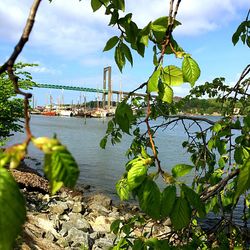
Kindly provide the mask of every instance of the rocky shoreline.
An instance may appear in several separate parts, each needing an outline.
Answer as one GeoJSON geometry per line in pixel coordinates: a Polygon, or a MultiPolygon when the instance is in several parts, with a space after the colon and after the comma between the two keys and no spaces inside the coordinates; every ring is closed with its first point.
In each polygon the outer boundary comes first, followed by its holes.
{"type": "MultiPolygon", "coordinates": [[[[55,250],[66,249],[82,249],[102,250],[111,249],[117,236],[110,231],[110,226],[113,221],[117,219],[125,220],[130,218],[139,211],[138,207],[127,203],[114,204],[111,198],[104,194],[91,192],[88,185],[80,189],[72,190],[64,188],[54,196],[50,196],[48,192],[48,184],[47,180],[40,176],[32,170],[12,170],[13,175],[19,184],[22,192],[26,200],[27,214],[27,218],[22,234],[17,241],[15,249],[30,250],[43,250],[51,249],[55,250]]],[[[169,221],[165,221],[164,225],[154,225],[154,234],[160,234],[170,232],[169,221]]],[[[148,230],[151,231],[152,226],[152,222],[149,222],[148,228],[146,227],[139,231],[133,233],[140,235],[148,230]]]]}

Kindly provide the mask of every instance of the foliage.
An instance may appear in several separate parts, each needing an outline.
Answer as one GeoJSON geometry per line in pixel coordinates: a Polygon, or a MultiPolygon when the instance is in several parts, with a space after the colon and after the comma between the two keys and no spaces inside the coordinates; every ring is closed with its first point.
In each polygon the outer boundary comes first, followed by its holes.
{"type": "MultiPolygon", "coordinates": [[[[4,145],[4,142],[8,137],[12,135],[12,132],[22,131],[23,125],[22,127],[22,122],[21,118],[24,118],[24,109],[23,100],[20,98],[16,98],[16,94],[13,87],[12,83],[9,79],[7,73],[0,74],[0,111],[1,109],[0,118],[0,144],[4,145]]],[[[29,67],[36,66],[35,64],[29,64],[17,63],[14,67],[15,74],[19,77],[20,88],[27,89],[31,87],[35,84],[32,80],[31,73],[24,71],[25,67],[29,67]]]]}
{"type": "Polygon", "coordinates": [[[249,48],[250,46],[250,19],[249,21],[250,10],[249,10],[247,15],[246,20],[241,23],[235,32],[232,37],[232,41],[235,46],[238,42],[240,37],[243,44],[246,44],[249,48]]]}
{"type": "MultiPolygon", "coordinates": [[[[106,134],[100,144],[104,149],[109,137],[112,144],[119,142],[123,133],[133,135],[133,140],[127,152],[129,160],[126,166],[126,171],[116,185],[117,192],[122,200],[127,200],[132,196],[138,200],[140,209],[147,215],[126,221],[117,220],[111,226],[111,230],[118,235],[116,246],[112,249],[164,249],[185,248],[190,249],[203,248],[230,248],[238,246],[246,247],[247,241],[243,233],[239,234],[243,227],[247,228],[247,220],[250,216],[249,204],[250,198],[247,192],[250,187],[250,157],[249,137],[250,101],[248,91],[250,81],[248,77],[250,66],[246,67],[236,85],[232,87],[225,84],[225,78],[218,78],[199,86],[193,87],[201,72],[197,63],[178,43],[173,36],[174,29],[181,25],[170,12],[170,17],[161,17],[140,28],[133,22],[131,13],[121,17],[124,6],[124,1],[119,1],[123,8],[117,7],[112,1],[104,3],[106,14],[112,17],[109,25],[117,26],[120,35],[111,38],[104,48],[104,52],[115,48],[114,57],[118,68],[122,71],[126,61],[133,62],[123,49],[124,43],[130,49],[134,50],[143,58],[145,47],[153,47],[153,61],[154,69],[148,80],[133,91],[123,102],[118,105],[114,119],[109,122],[106,134]],[[158,153],[158,148],[154,141],[159,129],[167,130],[171,124],[181,124],[187,135],[187,140],[183,142],[183,147],[190,153],[191,165],[181,163],[172,167],[171,173],[162,168],[158,153]],[[149,222],[148,218],[163,222],[169,217],[171,221],[171,233],[154,236],[153,225],[150,234],[143,230],[140,236],[133,233],[136,228],[145,228],[149,222]],[[191,117],[178,114],[179,111],[189,110],[194,107],[202,113],[210,109],[209,113],[220,112],[223,116],[215,121],[205,117],[191,117]],[[173,102],[173,86],[178,86],[188,81],[192,87],[189,95],[177,102],[173,102]],[[197,220],[201,221],[213,212],[221,218],[216,228],[204,232],[197,220]],[[173,65],[163,65],[163,57],[174,54],[177,60],[182,60],[182,68],[173,65]],[[243,206],[242,224],[238,225],[233,222],[233,214],[237,206],[243,206]],[[132,97],[134,91],[144,88],[147,94],[145,98],[132,97]],[[194,176],[191,185],[187,185],[182,177],[190,173],[194,176]],[[236,108],[240,110],[239,114],[245,115],[245,118],[234,117],[236,108]],[[161,176],[166,186],[158,186],[158,180],[161,176]],[[198,100],[207,95],[209,100],[198,100]],[[146,115],[142,116],[142,110],[146,109],[146,115]],[[156,93],[155,97],[150,93],[156,93]]],[[[240,37],[248,47],[249,21],[245,20],[239,27],[233,37],[233,44],[237,43],[240,37]]],[[[175,7],[175,14],[178,9],[178,3],[175,7]]],[[[168,138],[166,133],[166,147],[168,138]]],[[[173,9],[173,1],[170,1],[173,9]]]]}

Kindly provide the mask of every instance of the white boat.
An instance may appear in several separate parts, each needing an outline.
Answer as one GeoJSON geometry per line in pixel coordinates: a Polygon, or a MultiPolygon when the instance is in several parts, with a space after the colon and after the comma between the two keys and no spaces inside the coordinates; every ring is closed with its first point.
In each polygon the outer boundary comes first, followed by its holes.
{"type": "Polygon", "coordinates": [[[96,118],[103,118],[107,116],[108,112],[107,110],[102,109],[98,109],[96,110],[91,112],[91,117],[96,118]]]}
{"type": "Polygon", "coordinates": [[[75,113],[71,110],[58,110],[57,112],[59,116],[67,116],[72,117],[74,114],[75,113]]]}

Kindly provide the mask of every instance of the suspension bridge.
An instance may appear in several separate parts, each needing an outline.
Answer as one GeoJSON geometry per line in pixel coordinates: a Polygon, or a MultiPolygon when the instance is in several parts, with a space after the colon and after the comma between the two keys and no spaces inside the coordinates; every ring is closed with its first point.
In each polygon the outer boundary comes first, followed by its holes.
{"type": "MultiPolygon", "coordinates": [[[[96,88],[92,88],[76,86],[66,85],[46,84],[35,84],[37,85],[32,87],[42,88],[53,89],[68,90],[79,91],[97,93],[101,93],[102,95],[103,108],[105,108],[106,104],[106,96],[108,96],[107,108],[109,109],[111,106],[111,99],[113,94],[117,94],[117,102],[119,102],[121,97],[121,95],[127,95],[130,93],[128,92],[124,92],[120,91],[112,90],[111,77],[111,66],[104,68],[103,75],[103,87],[102,89],[96,88]],[[108,83],[108,89],[107,86],[107,81],[108,83]]],[[[133,93],[133,95],[138,96],[145,96],[145,94],[139,93],[133,93]]]]}

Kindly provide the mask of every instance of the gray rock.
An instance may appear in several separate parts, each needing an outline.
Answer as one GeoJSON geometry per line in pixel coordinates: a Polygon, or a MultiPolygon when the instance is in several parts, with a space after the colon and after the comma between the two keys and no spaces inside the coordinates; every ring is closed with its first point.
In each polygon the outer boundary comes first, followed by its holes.
{"type": "Polygon", "coordinates": [[[61,227],[60,216],[57,214],[53,214],[49,216],[50,221],[52,221],[55,229],[59,229],[61,227]]]}
{"type": "Polygon", "coordinates": [[[83,211],[83,207],[81,203],[82,202],[76,201],[78,202],[75,202],[72,208],[72,212],[77,213],[81,213],[83,211]]]}
{"type": "Polygon", "coordinates": [[[112,203],[112,202],[111,198],[108,197],[102,194],[95,194],[97,195],[93,195],[90,199],[90,204],[94,204],[98,205],[96,204],[103,206],[107,209],[109,209],[112,203]]]}
{"type": "Polygon", "coordinates": [[[68,206],[69,210],[72,210],[75,202],[72,200],[67,200],[66,202],[68,206]]]}
{"type": "Polygon", "coordinates": [[[27,222],[28,222],[34,225],[38,228],[40,228],[41,232],[50,232],[58,239],[60,235],[57,232],[54,227],[54,223],[50,220],[49,220],[47,216],[43,214],[38,214],[40,215],[36,216],[32,214],[28,213],[27,216],[27,222]]]}
{"type": "Polygon", "coordinates": [[[66,236],[67,235],[69,230],[74,227],[74,224],[71,222],[65,222],[62,224],[62,228],[60,232],[58,233],[62,236],[66,236]]]}
{"type": "Polygon", "coordinates": [[[50,212],[55,214],[59,214],[59,215],[64,213],[66,209],[67,211],[68,207],[66,203],[61,201],[58,201],[56,204],[51,206],[50,208],[50,212]]]}
{"type": "Polygon", "coordinates": [[[166,226],[171,226],[172,224],[170,218],[168,218],[164,221],[163,225],[166,226]]]}
{"type": "Polygon", "coordinates": [[[111,211],[113,212],[109,213],[109,217],[114,217],[112,218],[119,219],[120,217],[120,216],[119,212],[115,211],[111,211]]]}
{"type": "Polygon", "coordinates": [[[93,204],[90,205],[89,208],[90,209],[101,215],[105,215],[105,216],[109,214],[110,212],[108,209],[103,206],[102,205],[93,203],[93,204]]]}
{"type": "Polygon", "coordinates": [[[50,200],[50,196],[47,194],[46,193],[43,197],[43,199],[45,202],[49,202],[50,200]]]}
{"type": "Polygon", "coordinates": [[[57,242],[56,242],[60,247],[65,248],[69,246],[68,242],[64,237],[60,237],[62,238],[59,238],[57,242]]]}
{"type": "Polygon", "coordinates": [[[51,241],[52,242],[53,242],[55,238],[53,234],[49,231],[45,233],[45,237],[43,237],[51,241]]]}
{"type": "Polygon", "coordinates": [[[91,249],[93,244],[93,240],[91,239],[89,234],[77,229],[73,227],[68,232],[68,234],[66,238],[71,245],[72,247],[81,246],[85,246],[91,249]]]}
{"type": "Polygon", "coordinates": [[[81,195],[77,195],[72,198],[74,202],[75,201],[80,201],[81,202],[83,198],[83,196],[81,195]]]}
{"type": "Polygon", "coordinates": [[[69,221],[70,218],[69,217],[67,214],[64,214],[60,216],[60,220],[67,221],[69,221]]]}
{"type": "Polygon", "coordinates": [[[94,232],[90,234],[91,239],[95,240],[101,238],[105,237],[105,233],[99,232],[94,232]]]}
{"type": "Polygon", "coordinates": [[[93,230],[90,224],[86,219],[82,218],[83,219],[77,219],[74,224],[76,228],[85,232],[89,232],[92,233],[93,231],[93,230]]]}
{"type": "Polygon", "coordinates": [[[68,197],[68,196],[67,192],[63,191],[60,195],[60,197],[64,199],[68,197]]]}
{"type": "Polygon", "coordinates": [[[94,250],[98,250],[100,249],[105,250],[109,250],[113,245],[113,241],[109,239],[103,238],[99,238],[101,239],[97,239],[94,244],[92,249],[94,250]]]}
{"type": "Polygon", "coordinates": [[[69,216],[69,220],[73,222],[77,221],[78,219],[82,219],[83,217],[83,215],[79,213],[75,213],[71,212],[67,215],[69,216]]]}
{"type": "Polygon", "coordinates": [[[93,223],[90,222],[92,227],[94,231],[105,232],[110,232],[110,227],[111,223],[115,220],[112,218],[108,218],[104,216],[100,216],[96,217],[95,221],[91,222],[93,223]]]}

